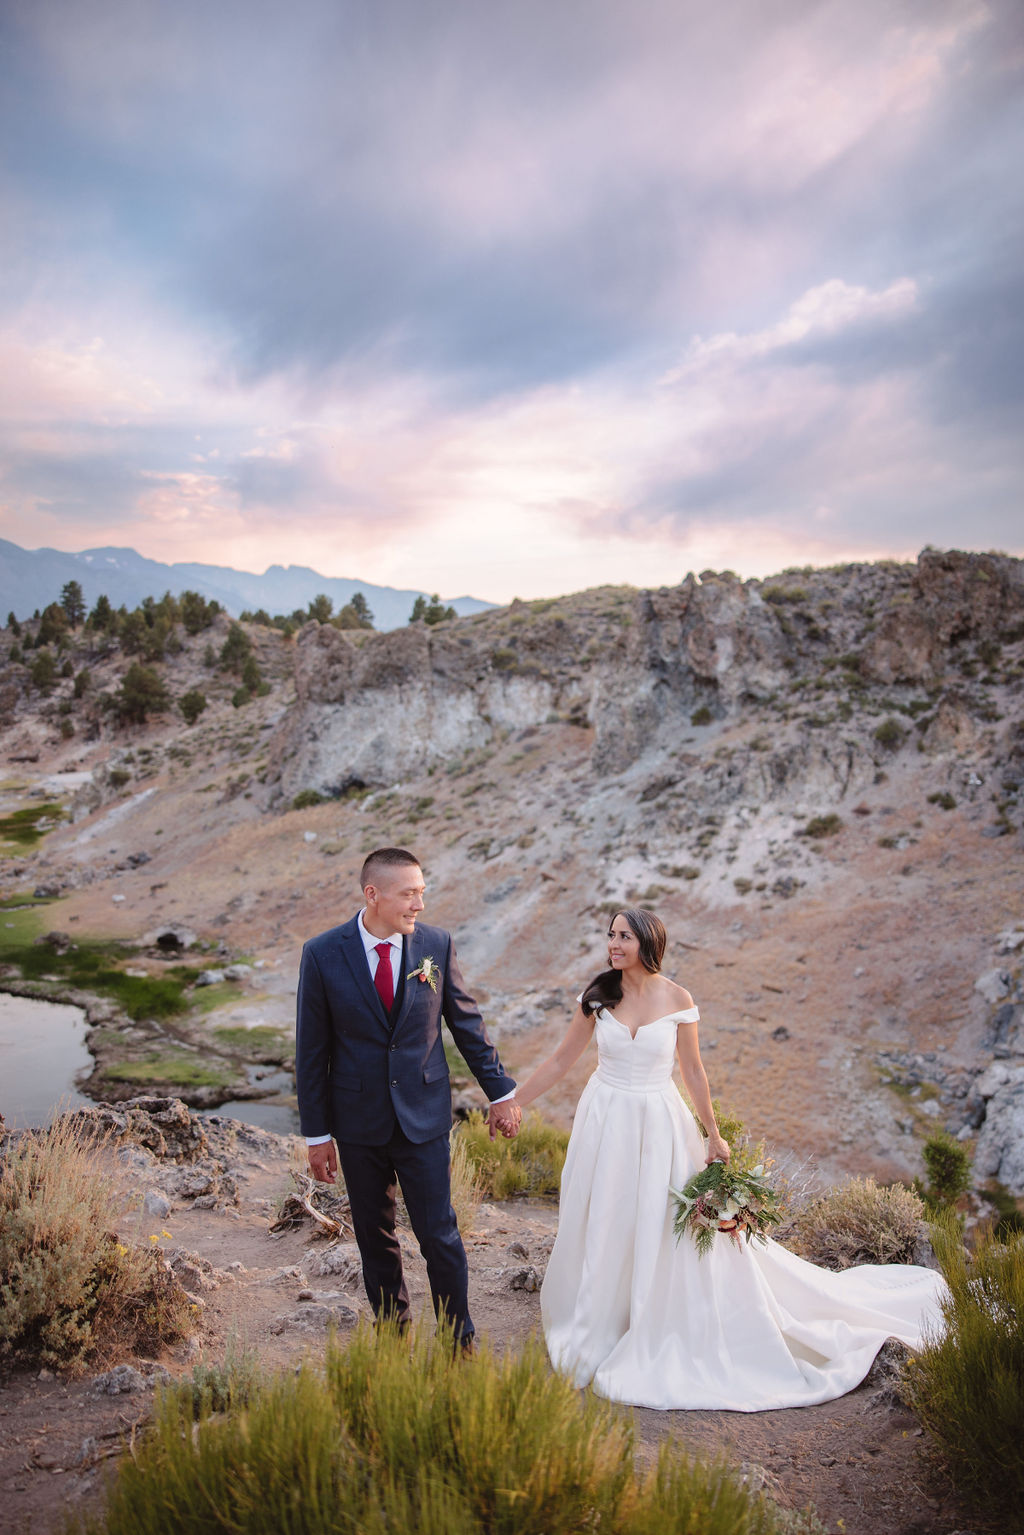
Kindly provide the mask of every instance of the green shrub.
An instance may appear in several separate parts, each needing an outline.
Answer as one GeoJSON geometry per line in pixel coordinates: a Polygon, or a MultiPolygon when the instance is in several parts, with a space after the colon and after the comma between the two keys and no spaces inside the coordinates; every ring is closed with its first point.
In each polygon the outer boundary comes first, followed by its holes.
{"type": "Polygon", "coordinates": [[[179,709],[188,725],[193,725],[205,710],[207,706],[207,698],[201,690],[194,688],[184,694],[179,700],[179,709]]]}
{"type": "Polygon", "coordinates": [[[134,662],[128,669],[116,694],[110,696],[109,705],[123,722],[143,724],[151,714],[163,712],[170,705],[170,698],[161,677],[153,668],[134,662]]]}
{"type": "Polygon", "coordinates": [[[964,1250],[957,1221],[948,1213],[932,1227],[933,1241],[950,1293],[943,1307],[945,1329],[906,1368],[903,1388],[908,1401],[940,1449],[961,1492],[976,1499],[980,1514],[1006,1529],[1016,1528],[1024,1498],[1024,1457],[1020,1452],[1024,1419],[1024,1236],[1018,1235],[1005,1244],[988,1239],[970,1255],[964,1250]]]}
{"type": "Polygon", "coordinates": [[[475,1169],[486,1198],[503,1199],[515,1194],[545,1196],[558,1195],[569,1134],[544,1120],[533,1110],[525,1116],[518,1135],[510,1141],[500,1136],[491,1142],[486,1119],[480,1112],[473,1112],[458,1129],[458,1138],[463,1141],[469,1162],[475,1169]]]}
{"type": "Polygon", "coordinates": [[[251,643],[245,632],[238,623],[232,621],[227,635],[219,653],[219,664],[222,668],[240,674],[251,652],[251,643]]]}
{"type": "Polygon", "coordinates": [[[900,745],[904,738],[904,728],[896,718],[889,717],[878,726],[873,733],[875,741],[887,748],[894,749],[900,745]]]}
{"type": "Polygon", "coordinates": [[[944,811],[950,811],[956,808],[956,801],[953,795],[947,791],[931,793],[927,797],[927,802],[936,805],[944,811]]]}
{"type": "Polygon", "coordinates": [[[49,649],[40,649],[33,661],[30,670],[30,674],[33,685],[42,693],[49,694],[57,682],[57,669],[55,660],[49,649]]]}
{"type": "Polygon", "coordinates": [[[0,1358],[10,1361],[76,1367],[100,1345],[116,1340],[148,1351],[187,1334],[195,1314],[186,1295],[166,1271],[158,1249],[123,1243],[110,1228],[120,1198],[116,1176],[108,1170],[103,1140],[85,1146],[77,1137],[72,1116],[61,1116],[49,1129],[32,1131],[4,1146],[0,1177],[0,1358]]]}
{"type": "Polygon", "coordinates": [[[842,818],[836,813],[832,812],[827,814],[811,818],[802,829],[800,834],[813,839],[820,839],[838,834],[843,826],[842,818]]]}
{"type": "Polygon", "coordinates": [[[314,789],[308,788],[301,791],[293,797],[291,808],[295,811],[313,807],[324,802],[324,796],[314,789]]]}
{"type": "Polygon", "coordinates": [[[710,708],[706,705],[702,705],[691,714],[690,719],[691,725],[699,727],[708,725],[712,723],[714,717],[710,708]]]}
{"type": "Polygon", "coordinates": [[[802,603],[808,601],[808,594],[805,588],[799,587],[788,588],[776,585],[772,585],[764,588],[761,595],[765,601],[777,606],[787,604],[802,603]]]}
{"type": "Polygon", "coordinates": [[[925,1212],[923,1203],[917,1193],[900,1185],[883,1186],[868,1178],[858,1179],[798,1206],[778,1232],[778,1241],[820,1266],[838,1270],[865,1263],[914,1263],[925,1212]]]}
{"type": "Polygon", "coordinates": [[[551,1372],[542,1345],[535,1340],[498,1358],[484,1344],[469,1368],[453,1358],[450,1336],[436,1341],[422,1328],[411,1339],[362,1327],[344,1349],[331,1339],[320,1366],[267,1378],[257,1390],[217,1386],[235,1410],[216,1415],[205,1382],[198,1391],[190,1380],[161,1393],[152,1428],[122,1462],[102,1516],[84,1514],[81,1527],[95,1535],[178,1535],[182,1531],[230,1532],[234,1535],[319,1535],[335,1530],[370,1535],[488,1535],[605,1531],[610,1535],[770,1535],[822,1526],[780,1515],[762,1495],[750,1493],[725,1463],[691,1459],[674,1444],[666,1447],[653,1467],[635,1460],[635,1435],[630,1416],[551,1372]]]}
{"type": "Polygon", "coordinates": [[[927,1137],[922,1152],[928,1176],[928,1184],[923,1188],[917,1185],[918,1190],[931,1210],[952,1208],[970,1186],[971,1158],[966,1148],[944,1131],[938,1131],[927,1137]]]}

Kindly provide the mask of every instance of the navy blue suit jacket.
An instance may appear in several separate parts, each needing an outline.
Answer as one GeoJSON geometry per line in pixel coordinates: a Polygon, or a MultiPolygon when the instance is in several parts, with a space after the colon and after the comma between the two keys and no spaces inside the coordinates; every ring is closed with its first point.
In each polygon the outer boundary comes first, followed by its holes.
{"type": "Polygon", "coordinates": [[[437,991],[415,977],[406,980],[392,1028],[373,983],[356,917],[309,940],[303,948],[297,997],[296,1076],[301,1129],[305,1136],[326,1135],[363,1145],[383,1145],[391,1138],[396,1121],[409,1140],[418,1144],[448,1132],[452,1125],[450,1081],[440,1028],[443,1016],[459,1050],[490,1101],[512,1092],[516,1082],[505,1074],[473,999],[466,993],[450,934],[438,928],[420,925],[404,940],[402,965],[405,978],[429,956],[438,970],[437,991]]]}

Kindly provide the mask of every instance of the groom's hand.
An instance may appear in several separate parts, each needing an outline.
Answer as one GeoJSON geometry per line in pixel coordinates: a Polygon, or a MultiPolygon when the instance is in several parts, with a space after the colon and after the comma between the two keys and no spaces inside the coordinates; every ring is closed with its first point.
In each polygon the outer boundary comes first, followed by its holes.
{"type": "Polygon", "coordinates": [[[518,1133],[522,1118],[522,1112],[515,1100],[510,1099],[497,1103],[491,1103],[489,1111],[489,1137],[493,1142],[499,1129],[504,1138],[514,1138],[518,1133]]]}
{"type": "Polygon", "coordinates": [[[335,1143],[331,1140],[307,1147],[307,1156],[311,1174],[316,1181],[324,1183],[335,1183],[338,1164],[335,1143]]]}

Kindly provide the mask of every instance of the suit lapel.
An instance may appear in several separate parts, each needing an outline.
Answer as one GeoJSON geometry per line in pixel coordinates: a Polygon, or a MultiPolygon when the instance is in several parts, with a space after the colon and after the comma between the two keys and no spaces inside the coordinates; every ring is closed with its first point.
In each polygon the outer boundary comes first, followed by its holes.
{"type": "Polygon", "coordinates": [[[423,956],[423,944],[418,930],[414,929],[413,933],[403,938],[402,971],[403,988],[400,1006],[394,1024],[395,1032],[402,1025],[415,995],[415,988],[421,984],[414,976],[410,979],[410,974],[419,964],[423,956]]]}
{"type": "Polygon", "coordinates": [[[389,1029],[388,1017],[371,978],[369,966],[357,922],[354,920],[343,929],[339,940],[342,953],[348,965],[356,987],[367,1008],[385,1030],[389,1029]]]}

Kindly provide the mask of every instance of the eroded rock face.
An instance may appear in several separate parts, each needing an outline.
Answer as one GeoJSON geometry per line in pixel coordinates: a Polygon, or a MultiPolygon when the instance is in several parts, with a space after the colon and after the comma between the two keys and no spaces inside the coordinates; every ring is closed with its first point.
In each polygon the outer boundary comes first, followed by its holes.
{"type": "Polygon", "coordinates": [[[138,1097],[121,1106],[103,1105],[77,1110],[69,1116],[73,1124],[86,1130],[91,1128],[99,1134],[110,1134],[117,1142],[128,1142],[145,1148],[159,1158],[182,1163],[195,1162],[209,1154],[210,1146],[203,1124],[179,1098],[138,1097]]]}
{"type": "MultiPolygon", "coordinates": [[[[692,726],[726,720],[752,699],[785,698],[794,686],[816,685],[832,671],[857,673],[865,684],[940,686],[955,661],[977,667],[1005,641],[1024,634],[1024,560],[954,552],[925,552],[915,565],[855,565],[836,570],[793,572],[763,583],[711,572],[656,591],[586,593],[551,604],[514,603],[507,609],[431,628],[421,623],[383,634],[343,632],[312,621],[297,635],[295,669],[298,702],[283,720],[270,750],[276,797],[287,802],[303,788],[336,797],[350,788],[391,784],[489,745],[496,733],[561,720],[592,728],[592,765],[601,774],[620,774],[648,752],[670,750],[692,726]]],[[[952,685],[925,726],[924,748],[933,753],[966,749],[978,735],[970,697],[952,685]]]]}
{"type": "Polygon", "coordinates": [[[864,649],[863,663],[866,673],[883,684],[904,681],[931,683],[941,678],[950,646],[967,639],[997,644],[1024,609],[1024,573],[1021,561],[988,554],[924,551],[906,592],[883,616],[864,649]]]}
{"type": "Polygon", "coordinates": [[[987,1099],[985,1115],[975,1152],[974,1167],[976,1178],[996,1178],[1015,1197],[1024,1196],[1024,1063],[1012,1065],[996,1061],[978,1082],[979,1093],[987,1099]]]}

